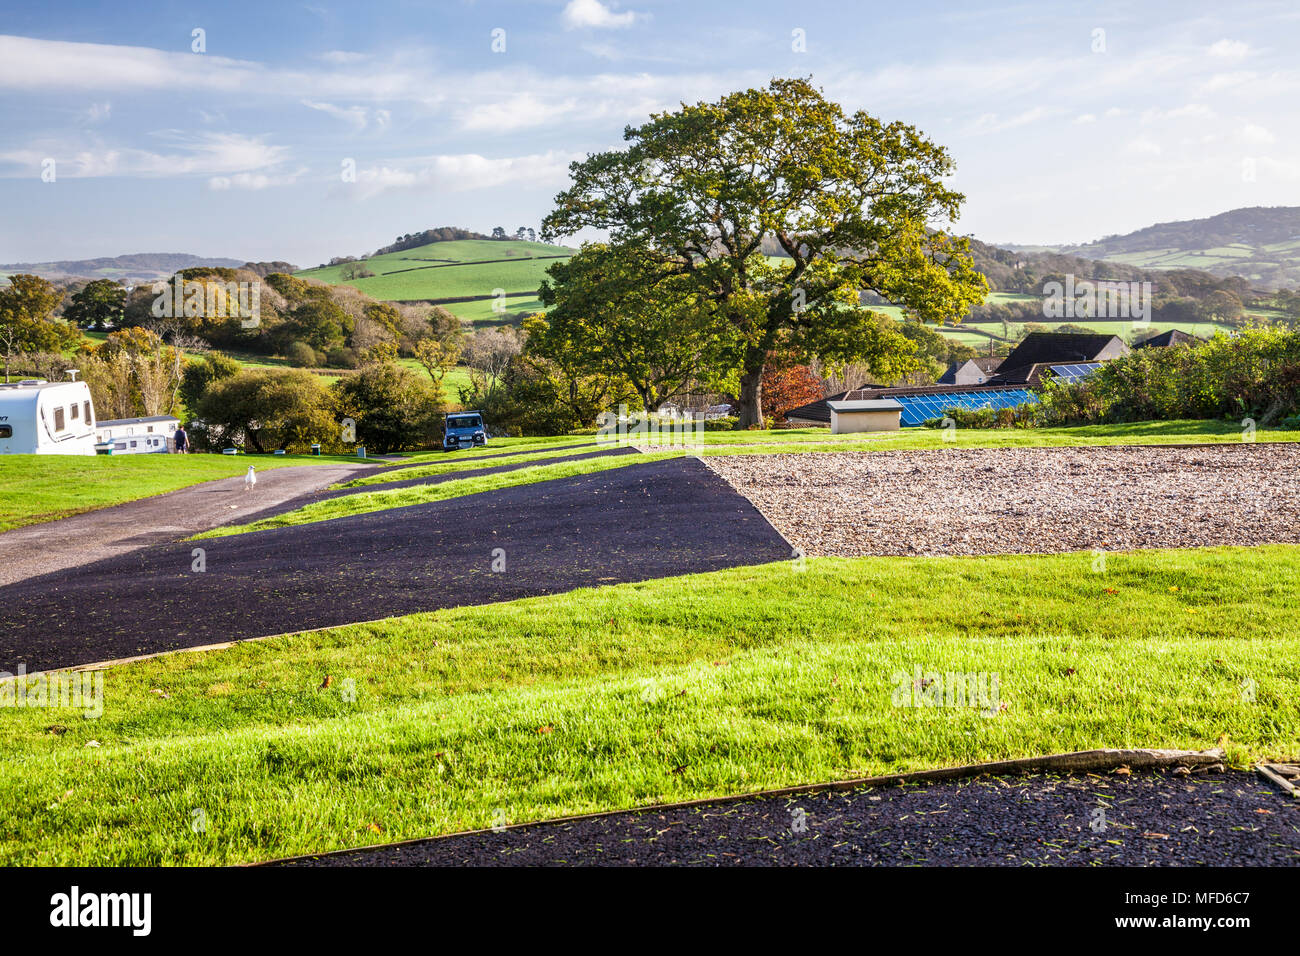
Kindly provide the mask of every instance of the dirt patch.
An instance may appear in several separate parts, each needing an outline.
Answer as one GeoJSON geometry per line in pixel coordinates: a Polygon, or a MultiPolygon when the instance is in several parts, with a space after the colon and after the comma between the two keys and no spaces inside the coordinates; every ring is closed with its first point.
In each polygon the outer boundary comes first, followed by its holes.
{"type": "Polygon", "coordinates": [[[752,501],[784,536],[810,556],[1011,554],[1300,542],[1300,446],[1283,444],[1210,446],[981,449],[708,457],[706,463],[752,501]]]}

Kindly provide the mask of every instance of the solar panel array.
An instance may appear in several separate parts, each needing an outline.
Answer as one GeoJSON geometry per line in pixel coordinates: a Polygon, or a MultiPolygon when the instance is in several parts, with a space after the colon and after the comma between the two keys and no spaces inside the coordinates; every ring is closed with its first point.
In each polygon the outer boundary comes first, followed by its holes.
{"type": "Polygon", "coordinates": [[[1076,364],[1054,365],[1050,366],[1051,370],[1059,379],[1068,384],[1079,380],[1091,374],[1101,367],[1101,363],[1085,363],[1083,364],[1076,364]]]}
{"type": "Polygon", "coordinates": [[[980,390],[956,393],[903,396],[889,396],[902,405],[901,424],[905,426],[919,426],[929,419],[942,418],[948,409],[961,408],[973,410],[1010,408],[1018,405],[1038,402],[1037,395],[1026,389],[1008,390],[980,390]]]}

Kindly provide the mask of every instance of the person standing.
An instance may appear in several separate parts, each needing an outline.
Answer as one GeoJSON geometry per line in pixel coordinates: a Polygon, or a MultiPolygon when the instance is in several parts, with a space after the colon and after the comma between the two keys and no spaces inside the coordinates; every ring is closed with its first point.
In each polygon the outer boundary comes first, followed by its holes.
{"type": "Polygon", "coordinates": [[[178,425],[174,437],[175,452],[181,454],[186,454],[188,450],[188,436],[182,425],[178,425]]]}

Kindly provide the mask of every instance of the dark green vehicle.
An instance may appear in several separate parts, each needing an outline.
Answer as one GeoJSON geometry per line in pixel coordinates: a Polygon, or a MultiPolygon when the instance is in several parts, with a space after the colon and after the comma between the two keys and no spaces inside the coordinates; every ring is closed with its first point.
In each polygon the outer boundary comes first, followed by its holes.
{"type": "Polygon", "coordinates": [[[444,452],[461,448],[486,445],[487,437],[481,413],[476,411],[447,414],[444,429],[443,446],[444,452]]]}

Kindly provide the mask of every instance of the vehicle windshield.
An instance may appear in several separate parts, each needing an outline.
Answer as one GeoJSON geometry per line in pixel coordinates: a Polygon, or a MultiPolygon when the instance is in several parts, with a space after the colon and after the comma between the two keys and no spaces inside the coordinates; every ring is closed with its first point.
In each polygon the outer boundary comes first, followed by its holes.
{"type": "Polygon", "coordinates": [[[482,426],[481,418],[478,416],[461,415],[463,416],[449,416],[447,420],[447,427],[452,428],[477,428],[482,426]]]}

